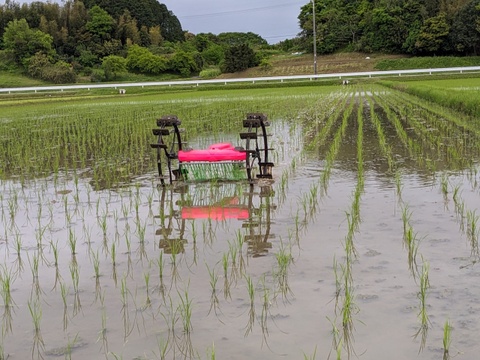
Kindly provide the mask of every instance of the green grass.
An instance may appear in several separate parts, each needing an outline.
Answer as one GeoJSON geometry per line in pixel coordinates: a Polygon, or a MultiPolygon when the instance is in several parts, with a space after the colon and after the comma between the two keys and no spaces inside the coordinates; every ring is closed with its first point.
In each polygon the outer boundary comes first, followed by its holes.
{"type": "Polygon", "coordinates": [[[47,84],[42,81],[34,79],[24,75],[20,70],[0,70],[0,88],[20,87],[39,86],[47,84]]]}
{"type": "Polygon", "coordinates": [[[476,66],[480,66],[480,57],[453,57],[439,56],[437,57],[417,57],[393,59],[387,59],[379,61],[376,65],[375,68],[382,71],[387,70],[396,70],[417,69],[440,68],[455,67],[476,66]]]}
{"type": "Polygon", "coordinates": [[[462,79],[425,80],[401,82],[395,81],[383,81],[382,84],[390,87],[418,97],[425,100],[442,105],[451,109],[457,111],[476,117],[480,116],[480,105],[478,101],[478,90],[480,87],[480,78],[477,73],[477,77],[473,77],[462,79]]]}

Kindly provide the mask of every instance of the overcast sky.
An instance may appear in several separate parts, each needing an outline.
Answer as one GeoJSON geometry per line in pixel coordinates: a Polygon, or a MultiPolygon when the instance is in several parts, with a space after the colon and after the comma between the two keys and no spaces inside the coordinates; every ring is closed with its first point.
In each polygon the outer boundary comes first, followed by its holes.
{"type": "MultiPolygon", "coordinates": [[[[164,3],[178,18],[182,24],[182,28],[195,34],[203,32],[217,34],[224,32],[252,32],[260,35],[271,44],[277,43],[282,40],[295,37],[300,31],[297,18],[303,5],[307,4],[310,0],[159,0],[160,3],[164,3]]],[[[18,3],[32,2],[36,0],[14,0],[18,3]]],[[[60,0],[48,0],[51,1],[60,2],[60,0]]],[[[4,4],[5,0],[0,0],[4,4]]]]}
{"type": "Polygon", "coordinates": [[[179,19],[184,29],[196,34],[202,32],[210,32],[216,34],[223,32],[252,32],[260,35],[270,43],[276,43],[282,40],[295,37],[300,31],[297,18],[300,12],[300,8],[308,2],[307,0],[186,0],[161,0],[179,19]]]}

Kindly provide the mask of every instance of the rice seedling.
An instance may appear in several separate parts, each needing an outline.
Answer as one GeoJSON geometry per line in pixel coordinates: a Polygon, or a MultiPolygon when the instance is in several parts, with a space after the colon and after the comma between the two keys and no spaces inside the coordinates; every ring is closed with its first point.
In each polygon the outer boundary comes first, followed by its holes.
{"type": "Polygon", "coordinates": [[[15,279],[13,275],[11,270],[4,265],[0,266],[0,294],[2,298],[3,302],[3,310],[4,308],[3,316],[2,337],[7,333],[12,331],[12,311],[15,305],[11,292],[12,292],[12,285],[15,279]]]}
{"type": "Polygon", "coordinates": [[[207,355],[210,360],[215,360],[216,358],[215,348],[215,344],[213,343],[212,342],[212,347],[207,350],[207,355]]]}
{"type": "Polygon", "coordinates": [[[310,356],[304,353],[303,354],[303,359],[306,360],[314,360],[316,359],[317,347],[316,345],[313,353],[311,356],[310,356]]]}
{"type": "Polygon", "coordinates": [[[146,298],[144,308],[149,307],[151,306],[150,291],[150,285],[149,287],[150,281],[150,274],[151,273],[148,272],[144,273],[144,277],[146,292],[146,298]]]}
{"type": "Polygon", "coordinates": [[[345,240],[344,244],[345,254],[349,265],[357,256],[357,252],[355,247],[354,238],[355,233],[358,226],[357,223],[357,216],[354,214],[346,213],[347,220],[348,224],[348,231],[346,237],[345,235],[345,240]]]}
{"type": "Polygon", "coordinates": [[[42,310],[41,305],[37,299],[33,303],[29,301],[28,303],[28,307],[33,323],[34,333],[33,337],[32,352],[32,359],[34,357],[43,359],[43,354],[45,350],[45,346],[41,331],[42,310]]]}
{"type": "Polygon", "coordinates": [[[453,191],[452,199],[453,199],[456,209],[460,200],[459,199],[460,192],[461,186],[461,185],[457,184],[459,185],[454,186],[453,191]]]}
{"type": "Polygon", "coordinates": [[[171,241],[169,245],[170,245],[171,249],[170,260],[171,258],[171,278],[174,284],[175,283],[180,279],[179,267],[178,254],[182,249],[182,245],[180,244],[176,241],[171,241]]]}
{"type": "Polygon", "coordinates": [[[448,200],[449,188],[448,176],[446,174],[442,174],[441,181],[441,189],[445,204],[446,205],[448,204],[448,200]]]}
{"type": "Polygon", "coordinates": [[[35,294],[37,299],[39,299],[40,295],[43,293],[40,285],[39,278],[38,273],[39,275],[39,255],[38,253],[34,253],[32,257],[33,258],[28,257],[29,265],[30,263],[30,268],[32,275],[32,290],[31,295],[35,294]]]}
{"type": "Polygon", "coordinates": [[[62,298],[63,308],[63,327],[64,331],[67,330],[68,324],[68,318],[67,307],[68,309],[67,298],[69,293],[69,289],[64,282],[60,282],[60,293],[62,298]]]}
{"type": "Polygon", "coordinates": [[[124,275],[121,280],[120,292],[121,296],[122,308],[121,312],[122,312],[123,327],[124,331],[124,341],[126,341],[128,337],[132,332],[134,328],[135,324],[132,324],[130,318],[129,303],[128,299],[130,294],[130,290],[128,289],[126,275],[124,275]]]}
{"type": "Polygon", "coordinates": [[[234,281],[235,283],[239,276],[239,268],[237,262],[237,255],[239,251],[239,250],[235,241],[228,241],[229,252],[229,256],[231,260],[231,275],[233,283],[234,281]]]}
{"type": "Polygon", "coordinates": [[[212,309],[213,309],[216,316],[218,317],[218,315],[217,311],[219,308],[219,301],[217,293],[217,288],[218,276],[215,271],[215,268],[211,269],[206,263],[207,270],[209,274],[209,277],[210,281],[209,281],[211,289],[210,303],[210,307],[208,313],[209,314],[211,313],[212,309]]]}
{"type": "Polygon", "coordinates": [[[182,295],[182,293],[178,292],[179,300],[180,298],[180,303],[178,307],[178,311],[180,314],[184,334],[190,334],[193,329],[192,322],[192,301],[189,297],[188,290],[188,285],[187,288],[182,295]]]}
{"type": "Polygon", "coordinates": [[[72,261],[69,266],[70,275],[72,283],[73,289],[74,300],[73,303],[73,316],[75,316],[81,311],[82,307],[80,297],[79,284],[80,278],[80,274],[78,264],[74,261],[72,261]]]}
{"type": "Polygon", "coordinates": [[[353,283],[351,272],[351,264],[347,257],[347,262],[342,268],[342,285],[343,283],[342,292],[342,301],[341,308],[339,305],[341,321],[342,342],[349,356],[355,353],[353,346],[354,336],[353,337],[354,329],[354,317],[359,311],[359,309],[355,302],[353,283]]]}
{"type": "Polygon", "coordinates": [[[266,284],[265,280],[265,276],[263,276],[261,280],[263,290],[262,301],[262,310],[260,318],[260,325],[262,332],[263,336],[263,340],[266,344],[267,342],[267,338],[269,334],[268,329],[268,319],[270,312],[269,310],[271,305],[270,294],[270,290],[266,284]]]}
{"type": "Polygon", "coordinates": [[[78,253],[76,251],[77,239],[75,234],[70,227],[69,232],[69,237],[68,242],[72,256],[74,256],[78,253]]]}
{"type": "Polygon", "coordinates": [[[427,334],[429,328],[430,323],[429,318],[427,311],[427,301],[426,303],[428,293],[427,293],[430,286],[429,279],[429,262],[424,261],[422,265],[420,276],[420,287],[419,291],[417,295],[420,301],[419,310],[418,316],[420,321],[420,327],[415,336],[416,339],[421,334],[421,339],[419,352],[423,351],[426,342],[427,334]]]}
{"type": "Polygon", "coordinates": [[[274,273],[277,280],[279,289],[283,299],[287,301],[288,294],[292,294],[289,284],[288,279],[288,271],[290,266],[293,261],[293,257],[291,253],[291,248],[287,249],[282,242],[278,251],[275,255],[277,262],[277,269],[274,273]]]}
{"type": "Polygon", "coordinates": [[[460,230],[463,232],[465,232],[465,225],[466,219],[465,204],[462,200],[461,202],[457,202],[459,203],[455,205],[455,210],[457,219],[459,222],[460,230]]]}
{"type": "Polygon", "coordinates": [[[332,351],[333,350],[336,354],[336,358],[337,360],[341,360],[342,358],[342,354],[343,342],[342,338],[341,333],[336,324],[336,320],[333,321],[327,318],[331,324],[332,326],[332,344],[330,352],[328,356],[329,359],[332,351]]]}
{"type": "Polygon", "coordinates": [[[52,239],[50,242],[50,247],[53,254],[54,259],[53,261],[53,265],[55,268],[55,280],[53,288],[55,290],[58,283],[61,279],[59,264],[59,256],[58,241],[54,243],[52,239]]]}
{"type": "Polygon", "coordinates": [[[335,300],[335,308],[339,307],[338,306],[339,300],[341,294],[342,288],[342,278],[340,274],[339,273],[339,268],[342,266],[338,264],[338,263],[335,256],[334,255],[333,264],[333,268],[335,280],[335,292],[334,296],[335,300]]]}
{"type": "Polygon", "coordinates": [[[255,319],[255,287],[253,283],[253,281],[251,277],[245,274],[245,278],[247,283],[247,290],[249,298],[249,306],[248,315],[249,313],[248,321],[246,326],[245,337],[252,331],[254,325],[255,319]]]}
{"type": "Polygon", "coordinates": [[[0,359],[3,360],[7,359],[9,357],[8,353],[6,356],[5,353],[4,347],[3,343],[4,343],[3,339],[4,338],[0,339],[0,359]]]}
{"type": "MultiPolygon", "coordinates": [[[[136,253],[138,257],[138,258],[142,263],[145,259],[147,263],[149,263],[148,254],[145,247],[145,241],[139,241],[138,243],[138,247],[136,251],[136,253]]],[[[180,251],[180,244],[174,243],[172,249],[178,252],[180,251]]]]}
{"type": "Polygon", "coordinates": [[[22,273],[23,271],[23,262],[21,254],[22,248],[22,237],[20,233],[19,232],[15,232],[14,241],[14,246],[15,252],[17,255],[16,261],[17,265],[18,273],[22,273]]]}
{"type": "Polygon", "coordinates": [[[469,240],[471,249],[471,253],[472,257],[478,258],[480,254],[478,243],[478,239],[480,232],[480,228],[478,227],[478,223],[480,216],[476,214],[476,209],[474,210],[467,210],[466,213],[467,236],[469,240]]]}
{"type": "Polygon", "coordinates": [[[15,192],[13,192],[13,196],[9,197],[7,203],[8,201],[8,207],[10,218],[11,223],[13,224],[15,223],[15,219],[18,208],[18,194],[15,192]]]}
{"type": "Polygon", "coordinates": [[[408,252],[408,262],[409,268],[412,273],[413,276],[415,277],[417,273],[417,267],[416,258],[418,251],[418,246],[419,242],[417,238],[417,233],[414,233],[413,229],[410,225],[407,230],[407,232],[405,236],[405,241],[408,252]]]}
{"type": "Polygon", "coordinates": [[[225,300],[226,299],[231,297],[231,293],[230,289],[231,285],[229,278],[228,270],[229,268],[229,260],[230,252],[228,252],[223,254],[222,258],[222,262],[224,277],[224,284],[223,291],[225,300]]]}
{"type": "Polygon", "coordinates": [[[102,230],[102,233],[105,240],[107,236],[107,224],[108,226],[107,219],[107,212],[105,211],[104,215],[103,213],[100,219],[99,217],[99,223],[102,230]]]}
{"type": "Polygon", "coordinates": [[[146,228],[147,226],[146,222],[143,224],[142,225],[140,220],[138,220],[137,223],[137,232],[139,239],[140,243],[144,243],[145,241],[146,228]]]}
{"type": "Polygon", "coordinates": [[[451,338],[451,334],[452,328],[449,320],[446,320],[443,329],[443,360],[449,360],[450,358],[450,354],[451,338]]]}
{"type": "Polygon", "coordinates": [[[343,139],[348,123],[348,119],[352,111],[353,107],[353,102],[343,113],[342,118],[342,122],[340,126],[335,134],[331,145],[326,155],[326,164],[320,180],[322,187],[323,194],[326,195],[330,176],[333,163],[339,151],[342,139],[343,139]]]}
{"type": "Polygon", "coordinates": [[[166,325],[168,329],[168,333],[172,335],[172,337],[175,337],[175,329],[176,325],[179,320],[178,313],[178,307],[176,308],[174,307],[173,302],[171,297],[169,295],[168,300],[168,304],[165,304],[165,310],[159,313],[164,318],[166,325]]]}
{"type": "Polygon", "coordinates": [[[112,267],[115,268],[116,266],[116,243],[114,240],[111,245],[110,251],[110,255],[112,264],[112,267]]]}
{"type": "Polygon", "coordinates": [[[403,228],[403,232],[404,240],[406,239],[407,235],[407,230],[409,230],[410,226],[410,221],[412,214],[412,213],[409,209],[408,205],[406,203],[402,208],[402,214],[403,228]]]}
{"type": "MultiPolygon", "coordinates": [[[[370,112],[370,119],[374,126],[376,130],[380,149],[383,154],[386,158],[388,163],[388,168],[390,172],[394,170],[395,163],[394,163],[392,150],[390,145],[388,143],[382,125],[378,116],[375,110],[375,103],[372,98],[369,98],[370,112]]],[[[358,128],[359,136],[359,140],[357,141],[357,145],[362,144],[361,139],[363,139],[363,124],[360,120],[358,128]]],[[[362,119],[362,107],[363,103],[360,102],[357,119],[362,119]]],[[[361,148],[358,150],[361,151],[361,148]]],[[[359,164],[360,166],[360,159],[359,164]]]]}
{"type": "Polygon", "coordinates": [[[68,226],[69,226],[72,221],[72,214],[71,214],[68,202],[68,198],[65,194],[63,198],[64,202],[64,207],[65,221],[65,225],[68,226]]]}
{"type": "Polygon", "coordinates": [[[158,355],[154,350],[153,353],[155,356],[157,358],[161,360],[166,360],[167,359],[167,355],[170,347],[170,345],[168,341],[169,340],[165,341],[159,336],[157,337],[157,341],[158,355]]]}
{"type": "Polygon", "coordinates": [[[67,337],[67,343],[65,347],[61,349],[66,360],[71,360],[72,358],[72,353],[75,346],[79,340],[78,332],[72,340],[68,334],[67,337]]]}
{"type": "Polygon", "coordinates": [[[164,275],[164,267],[163,252],[160,252],[158,257],[157,259],[158,273],[159,281],[158,290],[162,296],[162,297],[165,302],[165,294],[164,275]]]}
{"type": "Polygon", "coordinates": [[[108,342],[107,331],[107,315],[105,306],[102,306],[101,319],[101,328],[98,334],[97,342],[101,341],[102,345],[102,350],[104,354],[108,354],[109,352],[108,342]]]}
{"type": "Polygon", "coordinates": [[[43,227],[40,227],[36,232],[37,247],[40,252],[43,248],[43,239],[46,229],[47,231],[47,226],[43,227]]]}

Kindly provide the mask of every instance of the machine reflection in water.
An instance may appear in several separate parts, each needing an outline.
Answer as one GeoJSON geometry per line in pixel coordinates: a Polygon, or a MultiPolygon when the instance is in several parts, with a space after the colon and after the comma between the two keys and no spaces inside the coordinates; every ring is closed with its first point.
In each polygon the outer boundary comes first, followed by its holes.
{"type": "Polygon", "coordinates": [[[154,218],[160,219],[160,226],[156,231],[156,236],[160,236],[159,247],[167,254],[173,254],[184,253],[188,240],[186,236],[187,221],[205,220],[219,222],[230,220],[242,221],[241,225],[244,243],[248,246],[247,255],[253,257],[265,256],[272,247],[271,239],[275,237],[271,232],[271,218],[276,206],[273,202],[274,192],[271,186],[267,185],[251,187],[241,182],[226,182],[224,183],[206,183],[182,186],[174,188],[162,187],[160,199],[160,214],[154,218]]]}

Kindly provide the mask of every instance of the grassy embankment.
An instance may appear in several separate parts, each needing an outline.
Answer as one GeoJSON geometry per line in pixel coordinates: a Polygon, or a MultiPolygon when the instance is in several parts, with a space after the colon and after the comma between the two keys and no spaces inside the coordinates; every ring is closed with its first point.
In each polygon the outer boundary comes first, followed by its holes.
{"type": "MultiPolygon", "coordinates": [[[[409,58],[399,55],[347,53],[318,56],[317,61],[317,73],[336,73],[399,69],[426,68],[433,68],[480,65],[480,57],[466,57],[462,58],[450,57],[433,57],[409,58]]],[[[313,73],[313,54],[280,54],[271,56],[270,67],[265,68],[257,67],[248,69],[242,72],[221,75],[220,78],[237,78],[245,77],[303,75],[313,73]]],[[[25,76],[19,71],[0,69],[0,87],[33,86],[41,85],[46,83],[25,76]]],[[[163,78],[131,74],[117,78],[117,81],[149,81],[168,80],[163,78]]],[[[79,78],[79,82],[87,82],[88,78],[79,78]]]]}
{"type": "MultiPolygon", "coordinates": [[[[334,73],[357,72],[381,70],[425,68],[438,68],[480,65],[480,57],[434,57],[410,58],[398,55],[347,53],[318,56],[317,69],[318,73],[334,73]]],[[[433,101],[439,101],[459,110],[463,110],[472,115],[476,114],[480,111],[473,97],[470,102],[460,89],[468,78],[478,85],[478,73],[461,74],[457,73],[404,77],[390,77],[388,82],[383,81],[383,85],[392,86],[433,101]],[[442,86],[442,90],[426,80],[433,80],[446,79],[450,81],[459,78],[461,82],[452,82],[453,86],[442,86]],[[418,84],[418,80],[424,80],[425,84],[418,84]]],[[[232,78],[313,74],[313,54],[279,54],[271,57],[270,62],[271,66],[267,68],[255,67],[242,72],[231,74],[222,74],[219,78],[232,78]]],[[[3,105],[26,98],[45,101],[46,97],[75,97],[79,95],[98,96],[117,96],[118,92],[114,89],[97,89],[93,91],[72,91],[49,94],[42,93],[36,94],[22,94],[0,95],[0,99],[3,105]]],[[[25,76],[19,71],[0,69],[0,87],[14,87],[48,85],[43,82],[25,76]]],[[[199,88],[190,86],[177,87],[173,89],[155,88],[129,88],[129,94],[164,91],[175,92],[187,90],[208,90],[221,88],[225,89],[224,85],[213,85],[199,88]]],[[[267,83],[243,84],[228,85],[228,89],[237,89],[247,87],[270,87],[312,85],[312,81],[276,84],[267,83]]],[[[167,80],[163,78],[139,76],[133,74],[117,79],[117,82],[154,81],[167,80]]],[[[315,85],[329,85],[338,83],[337,79],[315,82],[315,85]]],[[[354,81],[365,81],[363,78],[354,81]]]]}

